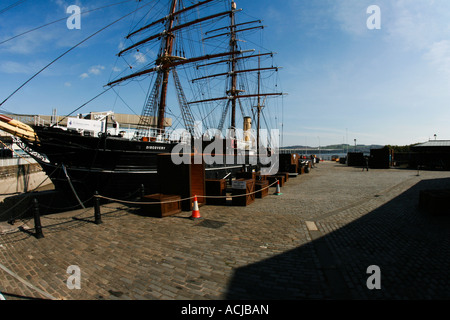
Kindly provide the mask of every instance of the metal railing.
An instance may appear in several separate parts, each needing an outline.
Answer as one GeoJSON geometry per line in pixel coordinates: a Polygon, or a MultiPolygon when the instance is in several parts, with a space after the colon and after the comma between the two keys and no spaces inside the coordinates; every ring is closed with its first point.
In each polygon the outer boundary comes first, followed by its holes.
{"type": "Polygon", "coordinates": [[[145,130],[141,129],[137,132],[139,132],[139,136],[136,135],[135,138],[142,139],[150,139],[147,141],[158,142],[174,142],[189,143],[191,138],[190,132],[183,130],[179,131],[175,130],[164,130],[156,128],[149,128],[145,130]]]}

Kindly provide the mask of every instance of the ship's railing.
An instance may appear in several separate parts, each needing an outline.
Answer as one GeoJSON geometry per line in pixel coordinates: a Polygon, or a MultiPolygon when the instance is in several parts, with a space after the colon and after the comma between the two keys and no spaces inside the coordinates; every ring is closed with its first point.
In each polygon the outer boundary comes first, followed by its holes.
{"type": "Polygon", "coordinates": [[[190,143],[191,136],[188,131],[184,130],[170,130],[164,129],[166,130],[155,128],[151,128],[144,130],[139,130],[134,138],[144,141],[158,142],[163,143],[167,142],[186,143],[190,143]]]}
{"type": "Polygon", "coordinates": [[[38,115],[36,116],[34,116],[34,124],[37,126],[42,126],[46,125],[46,121],[43,119],[38,115]]]}
{"type": "Polygon", "coordinates": [[[44,126],[47,122],[38,115],[23,115],[7,114],[9,117],[13,119],[29,125],[33,125],[32,124],[39,126],[44,126]]]}

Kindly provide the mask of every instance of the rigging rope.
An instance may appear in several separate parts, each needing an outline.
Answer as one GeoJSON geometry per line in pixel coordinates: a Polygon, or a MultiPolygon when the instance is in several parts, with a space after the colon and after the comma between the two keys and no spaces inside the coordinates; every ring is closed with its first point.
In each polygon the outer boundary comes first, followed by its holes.
{"type": "Polygon", "coordinates": [[[7,11],[21,4],[27,0],[21,0],[19,1],[18,1],[1,10],[0,9],[0,14],[2,14],[7,11]]]}
{"type": "Polygon", "coordinates": [[[59,56],[44,67],[36,73],[12,93],[5,99],[0,103],[0,107],[8,100],[20,90],[27,84],[37,76],[53,64],[61,58],[82,44],[95,36],[106,29],[127,17],[149,5],[150,4],[146,4],[135,10],[118,19],[97,31],[93,34],[89,36],[59,56]]]}
{"type": "Polygon", "coordinates": [[[62,164],[62,168],[67,178],[67,180],[77,200],[82,208],[85,209],[85,207],[83,203],[78,196],[73,186],[70,178],[64,165],[65,164],[62,164]]]}
{"type": "Polygon", "coordinates": [[[61,122],[65,119],[71,115],[75,112],[79,110],[89,103],[105,93],[112,89],[112,87],[110,87],[99,94],[85,103],[81,105],[81,106],[77,108],[67,115],[65,116],[56,123],[56,125],[61,122]]]}
{"type": "MultiPolygon", "coordinates": [[[[62,21],[67,20],[67,16],[40,26],[26,31],[7,39],[0,42],[0,45],[19,37],[29,33],[40,29],[45,27],[56,23],[62,21]]],[[[122,4],[128,2],[133,1],[135,0],[128,0],[113,4],[112,4],[94,9],[87,11],[81,12],[80,15],[86,14],[92,12],[103,9],[109,7],[122,4]]],[[[2,13],[0,10],[0,14],[2,13]]]]}

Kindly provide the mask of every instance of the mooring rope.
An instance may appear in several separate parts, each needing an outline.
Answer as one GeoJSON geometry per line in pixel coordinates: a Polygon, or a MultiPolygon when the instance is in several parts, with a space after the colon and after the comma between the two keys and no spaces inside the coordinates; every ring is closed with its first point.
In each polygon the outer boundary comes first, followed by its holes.
{"type": "Polygon", "coordinates": [[[61,164],[63,170],[69,184],[77,200],[82,208],[85,209],[85,207],[83,203],[78,196],[78,195],[75,190],[73,186],[69,176],[65,167],[64,164],[61,164]]]}

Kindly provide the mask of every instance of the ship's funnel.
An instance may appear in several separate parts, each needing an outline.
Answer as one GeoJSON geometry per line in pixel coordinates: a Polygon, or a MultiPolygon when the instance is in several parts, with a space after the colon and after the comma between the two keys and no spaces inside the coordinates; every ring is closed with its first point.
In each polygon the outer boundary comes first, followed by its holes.
{"type": "Polygon", "coordinates": [[[251,133],[251,117],[244,117],[244,122],[243,126],[244,134],[244,140],[246,141],[250,141],[251,133]]]}

